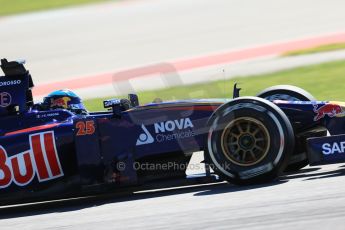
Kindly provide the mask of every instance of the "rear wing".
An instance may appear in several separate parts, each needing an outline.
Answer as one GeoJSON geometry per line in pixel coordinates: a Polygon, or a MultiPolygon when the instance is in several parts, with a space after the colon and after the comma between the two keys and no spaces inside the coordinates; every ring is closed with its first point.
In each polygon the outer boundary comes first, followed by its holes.
{"type": "Polygon", "coordinates": [[[1,69],[5,75],[0,77],[0,117],[10,115],[21,113],[27,111],[33,104],[33,98],[31,89],[34,85],[31,76],[24,66],[25,61],[15,61],[9,62],[5,59],[1,59],[1,69]]]}

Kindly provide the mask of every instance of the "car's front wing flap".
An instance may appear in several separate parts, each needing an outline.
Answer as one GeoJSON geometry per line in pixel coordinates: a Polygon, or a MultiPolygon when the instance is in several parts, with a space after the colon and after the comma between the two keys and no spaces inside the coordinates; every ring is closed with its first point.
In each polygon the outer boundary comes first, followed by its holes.
{"type": "Polygon", "coordinates": [[[308,139],[307,143],[308,157],[310,165],[318,165],[345,162],[345,135],[335,135],[333,136],[322,137],[316,138],[312,138],[308,139]]]}

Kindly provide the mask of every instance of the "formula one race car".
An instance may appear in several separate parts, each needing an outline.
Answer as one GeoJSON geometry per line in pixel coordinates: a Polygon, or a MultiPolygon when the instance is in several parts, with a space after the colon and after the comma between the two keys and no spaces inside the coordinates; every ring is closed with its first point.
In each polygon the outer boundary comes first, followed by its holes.
{"type": "MultiPolygon", "coordinates": [[[[186,177],[185,168],[191,158],[193,152],[204,151],[205,173],[200,177],[212,180],[225,181],[238,184],[246,184],[267,182],[276,178],[285,170],[291,171],[300,169],[308,164],[321,164],[345,161],[345,124],[344,113],[345,103],[335,102],[318,102],[307,92],[299,88],[291,86],[276,86],[264,90],[255,97],[239,97],[239,91],[235,86],[233,99],[216,99],[171,101],[139,105],[138,97],[132,93],[128,99],[115,99],[104,101],[104,107],[110,111],[89,113],[81,107],[66,107],[70,99],[65,97],[56,99],[51,107],[42,104],[34,104],[31,90],[33,86],[32,77],[21,62],[11,62],[1,59],[1,67],[5,75],[0,79],[0,203],[23,202],[34,199],[49,199],[84,194],[120,191],[124,189],[139,189],[145,185],[175,181],[185,181],[195,179],[186,177]]],[[[200,184],[208,180],[197,180],[200,184]]]]}

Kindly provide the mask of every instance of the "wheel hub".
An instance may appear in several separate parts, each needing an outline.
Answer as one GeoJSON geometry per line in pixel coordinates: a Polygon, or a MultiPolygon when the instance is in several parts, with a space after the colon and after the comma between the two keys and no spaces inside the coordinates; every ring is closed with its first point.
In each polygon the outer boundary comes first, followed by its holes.
{"type": "Polygon", "coordinates": [[[252,149],[254,144],[255,144],[255,140],[253,136],[248,133],[249,134],[245,134],[239,137],[239,144],[242,149],[248,150],[252,149]]]}
{"type": "Polygon", "coordinates": [[[222,149],[225,156],[233,163],[237,165],[244,166],[249,166],[254,165],[258,163],[264,159],[268,152],[270,145],[270,138],[269,133],[267,129],[262,122],[256,119],[249,117],[243,117],[234,120],[227,125],[222,134],[221,141],[222,149]]]}

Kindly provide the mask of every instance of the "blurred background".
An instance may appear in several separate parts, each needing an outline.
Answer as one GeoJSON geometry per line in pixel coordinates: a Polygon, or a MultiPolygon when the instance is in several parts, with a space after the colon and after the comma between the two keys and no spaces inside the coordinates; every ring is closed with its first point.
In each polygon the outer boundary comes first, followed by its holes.
{"type": "Polygon", "coordinates": [[[345,4],[344,0],[136,0],[0,0],[0,57],[12,60],[22,58],[27,60],[27,67],[33,76],[36,85],[34,93],[37,102],[52,90],[63,88],[69,88],[81,95],[90,111],[102,109],[101,98],[122,97],[128,93],[138,93],[141,102],[147,103],[158,97],[164,100],[218,97],[231,97],[233,82],[239,82],[243,95],[253,95],[268,86],[279,84],[291,84],[304,88],[320,100],[345,100],[345,4]]]}

